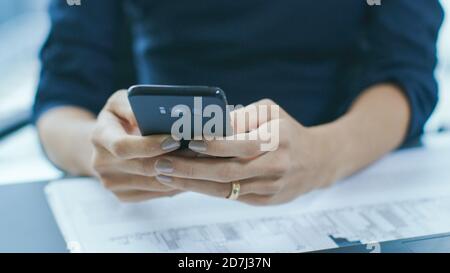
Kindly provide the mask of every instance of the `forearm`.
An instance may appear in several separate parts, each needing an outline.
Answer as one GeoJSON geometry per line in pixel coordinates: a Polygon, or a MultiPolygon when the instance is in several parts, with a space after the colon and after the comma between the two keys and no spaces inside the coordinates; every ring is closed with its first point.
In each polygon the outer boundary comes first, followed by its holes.
{"type": "Polygon", "coordinates": [[[407,99],[400,88],[394,85],[383,84],[375,86],[365,91],[356,99],[351,108],[343,117],[332,123],[314,128],[314,129],[322,134],[330,143],[326,148],[330,158],[335,180],[344,178],[365,167],[399,146],[403,141],[407,132],[411,113],[410,107],[407,99]]]}
{"type": "Polygon", "coordinates": [[[90,139],[91,134],[95,124],[95,117],[87,111],[80,108],[72,107],[60,107],[48,111],[40,117],[37,125],[41,142],[46,153],[50,160],[57,166],[73,175],[92,175],[91,160],[93,149],[90,139]]]}

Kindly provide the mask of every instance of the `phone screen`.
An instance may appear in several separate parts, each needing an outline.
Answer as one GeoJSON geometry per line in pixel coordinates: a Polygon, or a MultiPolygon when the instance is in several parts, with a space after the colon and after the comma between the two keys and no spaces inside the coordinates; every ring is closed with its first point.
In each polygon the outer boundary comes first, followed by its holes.
{"type": "Polygon", "coordinates": [[[176,140],[183,140],[202,139],[205,137],[222,137],[231,134],[230,117],[229,113],[232,109],[228,106],[224,92],[219,88],[215,87],[193,86],[134,86],[129,89],[129,101],[138,123],[141,134],[145,136],[150,135],[171,134],[176,140]]]}

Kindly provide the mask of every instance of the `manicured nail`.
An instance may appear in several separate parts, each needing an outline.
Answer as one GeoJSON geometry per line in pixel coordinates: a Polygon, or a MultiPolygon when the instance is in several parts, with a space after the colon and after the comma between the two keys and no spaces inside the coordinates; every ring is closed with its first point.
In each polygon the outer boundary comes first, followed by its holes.
{"type": "Polygon", "coordinates": [[[156,178],[159,182],[164,183],[170,183],[172,182],[172,178],[167,176],[161,175],[157,175],[156,178]]]}
{"type": "Polygon", "coordinates": [[[190,149],[196,152],[206,152],[207,150],[207,144],[203,141],[190,141],[189,145],[189,149],[190,149]]]}
{"type": "Polygon", "coordinates": [[[177,149],[180,148],[180,142],[175,140],[171,137],[167,137],[161,144],[161,149],[165,151],[172,151],[177,149]]]}
{"type": "Polygon", "coordinates": [[[172,162],[166,159],[160,159],[155,163],[155,167],[156,171],[160,172],[161,173],[172,173],[174,170],[172,163],[172,162]]]}

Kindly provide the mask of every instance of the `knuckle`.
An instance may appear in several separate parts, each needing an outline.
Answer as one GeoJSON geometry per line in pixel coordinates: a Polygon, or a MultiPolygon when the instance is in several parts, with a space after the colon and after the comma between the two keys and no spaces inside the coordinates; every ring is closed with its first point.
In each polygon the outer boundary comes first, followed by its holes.
{"type": "Polygon", "coordinates": [[[267,183],[269,184],[265,185],[265,192],[267,193],[276,194],[280,192],[282,190],[283,186],[279,181],[276,181],[272,183],[267,183]]]}
{"type": "Polygon", "coordinates": [[[275,200],[273,195],[269,196],[267,196],[263,198],[262,197],[261,204],[265,206],[271,205],[275,203],[275,200]]]}
{"type": "Polygon", "coordinates": [[[104,144],[103,143],[101,136],[101,129],[100,127],[96,127],[93,131],[91,135],[90,136],[90,141],[94,146],[95,147],[100,147],[104,144]]]}
{"type": "Polygon", "coordinates": [[[259,197],[248,201],[246,202],[254,206],[261,206],[259,207],[267,206],[271,204],[273,198],[269,196],[265,197],[259,196],[259,197]]]}
{"type": "Polygon", "coordinates": [[[137,172],[140,174],[148,176],[152,176],[156,175],[155,168],[154,170],[155,160],[153,159],[137,159],[136,164],[137,172]]]}
{"type": "Polygon", "coordinates": [[[266,98],[261,100],[260,99],[260,104],[267,105],[271,105],[276,104],[272,99],[266,98]]]}
{"type": "Polygon", "coordinates": [[[125,203],[133,203],[135,202],[133,198],[132,197],[120,194],[115,194],[116,197],[120,202],[125,203]]]}
{"type": "Polygon", "coordinates": [[[119,90],[115,92],[109,97],[108,101],[107,99],[107,104],[109,104],[113,103],[119,99],[124,95],[125,90],[119,90]]]}
{"type": "Polygon", "coordinates": [[[98,152],[94,151],[93,156],[92,154],[91,164],[93,168],[97,171],[101,170],[101,168],[103,165],[103,161],[101,160],[99,155],[98,152]]]}
{"type": "Polygon", "coordinates": [[[127,187],[129,187],[131,189],[147,189],[152,185],[151,182],[146,183],[142,183],[142,180],[137,179],[133,177],[130,177],[130,179],[127,179],[127,187]]]}
{"type": "Polygon", "coordinates": [[[207,143],[207,147],[208,151],[217,153],[218,154],[223,154],[226,150],[227,149],[223,146],[226,144],[224,141],[212,141],[207,143]]]}
{"type": "Polygon", "coordinates": [[[290,163],[289,157],[284,153],[283,153],[276,159],[278,160],[273,160],[271,164],[270,164],[268,168],[270,173],[276,175],[282,175],[286,173],[289,169],[290,163]]]}
{"type": "Polygon", "coordinates": [[[103,177],[101,178],[101,182],[103,186],[103,187],[111,191],[114,189],[115,184],[113,180],[103,177]]]}
{"type": "Polygon", "coordinates": [[[188,179],[178,178],[172,177],[172,182],[170,187],[166,185],[161,184],[158,182],[161,188],[162,192],[164,192],[168,193],[174,190],[178,190],[176,189],[183,190],[189,190],[192,188],[192,184],[188,182],[188,179]]]}
{"type": "Polygon", "coordinates": [[[254,142],[249,145],[244,145],[244,147],[242,147],[242,151],[244,156],[247,157],[253,157],[258,155],[260,150],[259,144],[255,142],[254,142]]]}
{"type": "Polygon", "coordinates": [[[173,179],[176,181],[177,187],[178,188],[183,189],[187,189],[187,190],[192,188],[192,186],[190,182],[189,184],[186,180],[182,179],[173,179]]]}
{"type": "Polygon", "coordinates": [[[283,168],[279,162],[272,162],[272,163],[268,168],[268,172],[271,174],[275,175],[279,175],[283,173],[283,168]]]}
{"type": "Polygon", "coordinates": [[[116,198],[117,199],[122,202],[122,200],[123,196],[119,193],[113,193],[113,194],[116,198]]]}
{"type": "Polygon", "coordinates": [[[179,194],[179,191],[178,191],[171,189],[172,190],[167,190],[165,195],[163,196],[168,197],[173,197],[179,194]]]}
{"type": "Polygon", "coordinates": [[[231,186],[224,184],[223,186],[219,187],[213,189],[213,195],[224,198],[227,198],[230,194],[230,192],[231,186]]]}
{"type": "Polygon", "coordinates": [[[108,165],[107,160],[105,160],[101,154],[95,151],[92,157],[92,164],[91,162],[92,167],[97,173],[101,173],[107,169],[108,165]]]}
{"type": "Polygon", "coordinates": [[[145,154],[149,156],[154,156],[158,154],[159,154],[160,148],[160,143],[163,141],[156,141],[153,139],[144,139],[138,143],[144,154],[145,154]]]}
{"type": "Polygon", "coordinates": [[[93,133],[90,135],[89,140],[94,146],[94,147],[98,147],[100,143],[100,140],[98,136],[97,129],[94,129],[93,133]]]}
{"type": "Polygon", "coordinates": [[[186,171],[186,175],[191,178],[194,178],[197,173],[194,165],[193,164],[189,164],[185,167],[186,171]]]}
{"type": "Polygon", "coordinates": [[[111,152],[117,157],[122,158],[126,157],[127,153],[127,142],[124,140],[118,140],[111,144],[111,152]]]}
{"type": "Polygon", "coordinates": [[[220,166],[217,172],[218,176],[219,176],[218,179],[222,182],[229,182],[234,181],[234,179],[233,168],[231,164],[224,164],[220,166]]]}
{"type": "Polygon", "coordinates": [[[114,94],[109,97],[105,105],[105,108],[103,109],[107,110],[111,109],[113,107],[114,103],[117,99],[117,93],[119,92],[115,92],[114,94]]]}
{"type": "Polygon", "coordinates": [[[258,192],[258,186],[260,186],[256,183],[245,183],[240,186],[244,189],[246,189],[246,193],[251,194],[258,192]]]}
{"type": "MultiPolygon", "coordinates": [[[[278,133],[279,141],[279,147],[288,148],[289,148],[290,141],[289,140],[289,136],[288,134],[278,133]]],[[[289,130],[290,125],[289,122],[284,119],[280,119],[279,122],[279,132],[283,132],[289,130]]]]}

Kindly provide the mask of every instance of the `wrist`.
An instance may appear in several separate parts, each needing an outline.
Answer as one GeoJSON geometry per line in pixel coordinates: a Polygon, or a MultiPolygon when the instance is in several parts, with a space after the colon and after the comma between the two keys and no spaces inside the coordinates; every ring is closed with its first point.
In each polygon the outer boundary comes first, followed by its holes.
{"type": "Polygon", "coordinates": [[[91,142],[91,135],[96,123],[95,117],[89,113],[81,109],[73,107],[61,107],[50,110],[41,117],[38,122],[38,129],[41,142],[48,157],[57,167],[73,175],[92,175],[91,159],[93,150],[91,142]]]}
{"type": "Polygon", "coordinates": [[[87,120],[79,123],[79,127],[80,137],[77,141],[80,148],[77,154],[74,158],[77,161],[74,164],[77,173],[80,175],[94,176],[95,173],[92,164],[92,160],[94,149],[91,139],[92,138],[92,134],[96,125],[96,120],[87,120]]]}
{"type": "Polygon", "coordinates": [[[329,185],[345,177],[347,172],[346,170],[349,163],[345,158],[345,153],[348,152],[348,135],[345,136],[347,139],[345,139],[342,128],[335,122],[326,124],[309,128],[310,129],[314,143],[314,150],[316,151],[317,161],[321,167],[321,174],[323,181],[322,181],[324,185],[329,185]]]}

